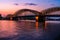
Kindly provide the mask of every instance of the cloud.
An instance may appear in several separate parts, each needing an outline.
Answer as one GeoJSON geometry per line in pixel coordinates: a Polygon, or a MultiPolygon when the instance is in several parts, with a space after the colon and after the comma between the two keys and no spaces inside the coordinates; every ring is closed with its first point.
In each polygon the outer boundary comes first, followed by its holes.
{"type": "Polygon", "coordinates": [[[31,5],[36,6],[38,4],[32,3],[25,3],[25,5],[31,5]]]}
{"type": "Polygon", "coordinates": [[[14,5],[20,5],[18,3],[14,3],[14,5]]]}

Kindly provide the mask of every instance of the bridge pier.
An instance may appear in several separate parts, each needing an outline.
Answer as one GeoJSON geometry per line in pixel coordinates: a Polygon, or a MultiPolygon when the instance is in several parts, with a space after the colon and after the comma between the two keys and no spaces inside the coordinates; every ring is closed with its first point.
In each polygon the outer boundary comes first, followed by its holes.
{"type": "Polygon", "coordinates": [[[36,18],[36,29],[37,31],[39,27],[39,23],[43,24],[42,25],[42,28],[44,32],[46,29],[47,23],[45,21],[45,16],[43,15],[38,16],[40,15],[36,15],[35,20],[36,18]]]}

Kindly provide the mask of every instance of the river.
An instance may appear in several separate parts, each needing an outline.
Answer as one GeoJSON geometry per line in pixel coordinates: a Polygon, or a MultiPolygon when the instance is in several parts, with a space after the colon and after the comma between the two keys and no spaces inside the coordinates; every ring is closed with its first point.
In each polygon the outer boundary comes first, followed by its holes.
{"type": "Polygon", "coordinates": [[[0,20],[0,40],[53,40],[58,39],[58,38],[60,34],[60,21],[56,22],[57,21],[52,22],[54,21],[49,22],[51,21],[47,21],[47,23],[46,30],[44,32],[43,30],[41,26],[42,26],[40,22],[38,26],[37,24],[38,27],[36,27],[36,24],[37,22],[23,21],[12,21],[4,20],[0,20]]]}

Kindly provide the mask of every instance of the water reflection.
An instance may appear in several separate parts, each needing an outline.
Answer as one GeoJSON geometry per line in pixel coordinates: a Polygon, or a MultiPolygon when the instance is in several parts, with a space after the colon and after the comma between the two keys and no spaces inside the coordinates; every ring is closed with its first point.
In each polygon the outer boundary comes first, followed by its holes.
{"type": "Polygon", "coordinates": [[[41,36],[42,34],[42,33],[41,29],[39,30],[38,29],[38,22],[34,23],[36,22],[31,22],[27,21],[29,22],[25,21],[12,21],[0,20],[0,38],[5,38],[3,37],[10,38],[17,37],[13,39],[16,39],[23,36],[24,37],[25,35],[25,37],[29,35],[31,37],[36,37],[34,38],[41,36]],[[40,33],[36,31],[40,31],[41,31],[40,33]],[[35,24],[36,24],[36,25],[35,26],[35,24]]]}
{"type": "Polygon", "coordinates": [[[16,30],[17,32],[16,28],[16,23],[13,21],[2,21],[4,20],[0,21],[0,38],[3,37],[8,37],[13,35],[17,35],[17,34],[16,30]]]}
{"type": "Polygon", "coordinates": [[[39,28],[39,22],[36,22],[35,26],[36,24],[36,30],[38,33],[39,29],[38,26],[39,28]]]}
{"type": "Polygon", "coordinates": [[[42,26],[42,24],[37,22],[23,21],[12,21],[0,20],[0,40],[51,40],[59,35],[60,31],[59,33],[60,27],[60,23],[57,22],[56,24],[54,20],[54,23],[52,22],[47,23],[46,27],[47,29],[47,31],[43,31],[42,26]],[[38,26],[38,24],[39,24],[39,25],[38,26]]]}

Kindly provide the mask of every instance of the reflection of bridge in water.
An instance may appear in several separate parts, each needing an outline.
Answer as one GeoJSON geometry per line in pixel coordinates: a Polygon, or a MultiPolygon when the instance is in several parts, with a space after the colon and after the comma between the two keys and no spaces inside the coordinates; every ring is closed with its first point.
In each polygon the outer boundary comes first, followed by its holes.
{"type": "MultiPolygon", "coordinates": [[[[23,20],[36,20],[36,24],[38,24],[35,26],[38,26],[39,21],[40,22],[42,22],[43,26],[47,26],[46,25],[47,23],[45,21],[45,17],[51,16],[52,15],[50,13],[58,11],[60,11],[60,7],[54,7],[47,9],[43,10],[40,12],[33,10],[29,9],[25,9],[19,10],[12,15],[9,16],[10,20],[18,20],[16,21],[23,20]],[[34,15],[29,14],[32,13],[34,15]],[[28,15],[27,16],[27,14],[28,14],[28,15]]],[[[57,16],[56,14],[57,17],[59,15],[60,16],[60,15],[59,13],[57,16]]],[[[55,16],[55,14],[53,15],[52,16],[55,16]]],[[[37,28],[38,30],[38,27],[36,27],[37,28]]],[[[45,28],[47,27],[43,27],[45,28]]]]}

